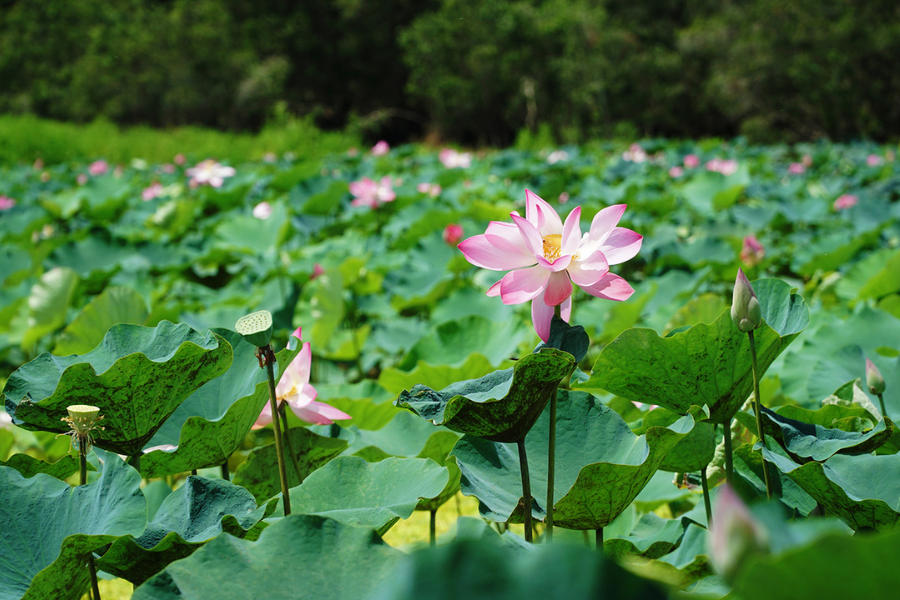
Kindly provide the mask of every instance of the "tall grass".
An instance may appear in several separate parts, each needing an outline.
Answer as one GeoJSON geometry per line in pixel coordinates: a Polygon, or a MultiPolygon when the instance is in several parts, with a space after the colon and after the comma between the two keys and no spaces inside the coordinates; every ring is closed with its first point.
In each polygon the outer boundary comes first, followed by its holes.
{"type": "Polygon", "coordinates": [[[300,158],[311,158],[345,150],[360,143],[359,139],[351,134],[319,131],[309,119],[286,118],[267,126],[258,134],[232,133],[193,127],[159,130],[143,126],[121,128],[109,122],[100,120],[84,125],[52,121],[29,116],[0,115],[0,164],[30,163],[40,158],[47,164],[89,160],[103,158],[113,163],[129,162],[133,159],[142,159],[152,162],[169,162],[179,153],[198,160],[211,157],[236,163],[259,160],[267,153],[283,154],[290,151],[300,158]]]}

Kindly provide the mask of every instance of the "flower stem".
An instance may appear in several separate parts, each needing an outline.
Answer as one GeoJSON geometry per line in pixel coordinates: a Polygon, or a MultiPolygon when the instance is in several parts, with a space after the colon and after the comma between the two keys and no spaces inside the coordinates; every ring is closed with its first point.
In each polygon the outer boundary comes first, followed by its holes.
{"type": "Polygon", "coordinates": [[[530,479],[525,446],[525,442],[524,437],[517,441],[518,450],[521,473],[524,507],[524,538],[526,542],[533,542],[532,527],[532,512],[531,508],[532,502],[530,479]]]}
{"type": "Polygon", "coordinates": [[[884,402],[882,393],[878,393],[877,396],[879,400],[882,414],[883,417],[887,416],[884,402]]]}
{"type": "MultiPolygon", "coordinates": [[[[753,329],[748,332],[752,363],[754,386],[754,407],[758,432],[758,436],[764,448],[767,448],[763,431],[758,368],[756,347],[753,329]]],[[[762,465],[767,495],[768,500],[772,498],[772,490],[766,461],[763,456],[762,465]]]]}
{"type": "Polygon", "coordinates": [[[546,525],[546,539],[548,542],[552,541],[553,531],[554,495],[555,471],[556,422],[557,418],[557,410],[558,388],[553,391],[550,402],[550,415],[548,449],[547,486],[546,525]]]}
{"type": "Polygon", "coordinates": [[[701,470],[701,481],[704,499],[705,508],[707,519],[707,526],[708,530],[711,530],[713,526],[713,520],[711,506],[711,502],[709,494],[709,489],[707,475],[707,468],[705,465],[701,470]]]}
{"type": "Polygon", "coordinates": [[[224,480],[230,481],[230,476],[228,459],[226,459],[221,466],[221,475],[224,480]]]}
{"type": "Polygon", "coordinates": [[[436,517],[437,509],[430,509],[430,525],[429,529],[430,537],[430,545],[435,547],[436,543],[436,517]]]}
{"type": "Polygon", "coordinates": [[[726,481],[729,485],[733,485],[733,459],[732,450],[731,427],[732,420],[730,417],[724,424],[725,471],[726,481]]]}
{"type": "Polygon", "coordinates": [[[290,459],[299,484],[304,480],[297,460],[297,456],[293,448],[290,434],[286,412],[286,403],[282,403],[279,408],[283,426],[283,438],[286,442],[287,448],[287,453],[290,459]]]}
{"type": "MultiPolygon", "coordinates": [[[[88,440],[83,437],[79,437],[78,443],[79,451],[79,457],[80,485],[87,485],[87,456],[88,440]]],[[[92,595],[94,600],[101,600],[98,583],[96,568],[93,555],[93,550],[88,553],[88,566],[90,575],[92,590],[92,595]]]]}
{"type": "Polygon", "coordinates": [[[274,354],[270,345],[260,348],[260,353],[266,356],[265,362],[270,396],[270,407],[273,420],[273,426],[275,437],[276,452],[278,461],[279,474],[283,497],[284,515],[287,516],[291,514],[289,491],[286,474],[282,438],[282,434],[276,398],[276,387],[274,371],[274,354]]]}
{"type": "Polygon", "coordinates": [[[595,536],[596,544],[595,549],[599,552],[603,553],[604,542],[603,527],[595,529],[595,536]]]}

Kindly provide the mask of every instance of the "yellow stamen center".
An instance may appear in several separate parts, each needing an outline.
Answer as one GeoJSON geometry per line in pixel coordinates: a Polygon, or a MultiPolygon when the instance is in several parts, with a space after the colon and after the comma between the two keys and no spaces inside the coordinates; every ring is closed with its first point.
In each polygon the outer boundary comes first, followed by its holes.
{"type": "Polygon", "coordinates": [[[560,257],[561,250],[561,234],[550,234],[543,237],[543,253],[545,258],[552,261],[560,257]]]}

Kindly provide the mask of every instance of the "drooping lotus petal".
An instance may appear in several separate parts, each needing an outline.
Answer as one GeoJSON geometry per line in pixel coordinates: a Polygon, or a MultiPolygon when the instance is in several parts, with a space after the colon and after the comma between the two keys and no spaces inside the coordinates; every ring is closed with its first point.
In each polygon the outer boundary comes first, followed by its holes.
{"type": "Polygon", "coordinates": [[[512,271],[502,278],[500,288],[503,304],[518,304],[532,299],[543,291],[550,277],[550,272],[539,266],[512,271]]]}
{"type": "Polygon", "coordinates": [[[609,265],[619,264],[635,257],[641,248],[643,236],[631,230],[617,227],[609,235],[601,248],[607,260],[609,265]]]}
{"type": "Polygon", "coordinates": [[[626,300],[634,293],[634,289],[621,277],[611,273],[607,273],[595,284],[591,286],[582,286],[583,290],[596,297],[617,301],[622,301],[626,300]]]}

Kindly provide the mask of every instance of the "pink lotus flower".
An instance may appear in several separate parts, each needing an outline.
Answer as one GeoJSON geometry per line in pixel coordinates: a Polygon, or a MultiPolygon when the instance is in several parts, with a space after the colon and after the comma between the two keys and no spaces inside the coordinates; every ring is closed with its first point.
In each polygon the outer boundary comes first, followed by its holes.
{"type": "Polygon", "coordinates": [[[789,165],[788,172],[795,175],[803,174],[806,169],[805,165],[801,163],[794,162],[789,165]]]}
{"type": "Polygon", "coordinates": [[[88,170],[89,174],[93,176],[98,176],[106,173],[109,167],[107,161],[101,159],[94,162],[89,165],[88,170]]]}
{"type": "Polygon", "coordinates": [[[743,239],[743,245],[740,254],[740,258],[743,263],[749,267],[752,267],[760,263],[766,253],[764,248],[755,236],[749,235],[743,239]]]}
{"type": "Polygon", "coordinates": [[[171,174],[175,173],[176,169],[175,165],[170,163],[166,163],[158,167],[160,171],[167,174],[171,174]]]}
{"type": "MultiPolygon", "coordinates": [[[[310,276],[310,280],[314,280],[325,273],[325,271],[322,266],[318,262],[314,266],[313,274],[310,276]]],[[[296,333],[295,331],[295,336],[299,338],[300,337],[299,332],[299,327],[296,333]]]]}
{"type": "Polygon", "coordinates": [[[155,182],[149,186],[142,191],[142,201],[149,201],[161,195],[164,189],[162,185],[157,182],[155,182]]]}
{"type": "Polygon", "coordinates": [[[700,165],[700,160],[698,156],[694,154],[689,154],[684,157],[683,163],[684,167],[690,169],[696,168],[700,165]]]}
{"type": "Polygon", "coordinates": [[[857,196],[850,194],[843,194],[834,201],[833,207],[835,211],[840,211],[848,209],[858,204],[858,200],[857,196]]]}
{"type": "Polygon", "coordinates": [[[253,209],[252,213],[254,217],[258,219],[265,220],[269,218],[273,212],[273,208],[269,202],[263,201],[256,205],[253,209]]]}
{"type": "Polygon", "coordinates": [[[378,208],[381,204],[392,201],[396,198],[396,194],[392,188],[392,182],[390,176],[383,176],[379,183],[367,177],[359,181],[349,183],[349,190],[355,198],[351,203],[352,206],[368,206],[372,208],[378,208]]]}
{"type": "Polygon", "coordinates": [[[713,524],[709,540],[709,552],[710,560],[715,570],[729,582],[733,581],[745,562],[754,555],[767,553],[769,546],[768,533],[753,516],[747,507],[727,483],[720,488],[713,511],[713,524]]]}
{"type": "MultiPolygon", "coordinates": [[[[85,185],[89,179],[87,174],[81,173],[76,178],[76,182],[80,185],[85,185]]],[[[45,172],[44,175],[48,175],[48,176],[45,180],[42,174],[42,181],[49,180],[49,174],[45,172]]]]}
{"type": "Polygon", "coordinates": [[[381,156],[388,154],[390,148],[387,142],[383,140],[379,140],[371,149],[371,154],[376,157],[381,156]]]}
{"type": "MultiPolygon", "coordinates": [[[[306,422],[323,425],[332,424],[334,420],[351,419],[351,416],[327,404],[316,401],[317,392],[309,382],[311,362],[311,351],[309,342],[303,344],[301,351],[288,366],[276,386],[276,402],[285,402],[298,418],[306,422]]],[[[272,422],[271,403],[267,402],[251,429],[259,429],[266,426],[272,422]]],[[[301,333],[299,327],[293,335],[299,338],[301,333]]]]}
{"type": "Polygon", "coordinates": [[[460,168],[468,168],[471,164],[472,157],[471,153],[461,153],[453,149],[445,148],[439,154],[439,160],[447,169],[460,168]]]}
{"type": "Polygon", "coordinates": [[[10,209],[16,205],[16,201],[12,198],[4,195],[0,195],[0,211],[4,211],[10,209]]]}
{"type": "Polygon", "coordinates": [[[43,160],[41,158],[37,158],[33,164],[33,169],[39,171],[43,169],[45,164],[43,160]]]}
{"type": "Polygon", "coordinates": [[[669,169],[669,176],[673,178],[678,178],[682,176],[684,172],[683,168],[679,166],[674,166],[669,169]]]}
{"type": "Polygon", "coordinates": [[[416,188],[418,192],[427,194],[433,197],[437,197],[441,193],[442,189],[440,185],[424,182],[418,184],[416,188]]]}
{"type": "Polygon", "coordinates": [[[203,161],[194,167],[186,170],[185,174],[191,178],[189,183],[191,187],[196,187],[203,184],[207,184],[215,188],[221,187],[224,183],[224,179],[235,175],[237,171],[232,167],[224,166],[212,159],[208,159],[203,161]]]}
{"type": "Polygon", "coordinates": [[[445,228],[442,235],[444,240],[448,245],[455,246],[457,245],[463,234],[463,228],[458,224],[448,224],[445,228]]]}
{"type": "Polygon", "coordinates": [[[547,160],[548,164],[555,164],[559,162],[567,160],[569,156],[567,152],[563,150],[557,150],[552,152],[547,156],[547,160]]]}
{"type": "Polygon", "coordinates": [[[561,192],[558,198],[558,202],[562,204],[568,202],[570,198],[570,196],[568,192],[561,192]]]}
{"type": "Polygon", "coordinates": [[[184,154],[179,153],[173,158],[173,162],[177,165],[179,166],[183,166],[186,162],[186,158],[184,154]]]}
{"type": "Polygon", "coordinates": [[[881,157],[875,154],[869,154],[866,160],[867,165],[871,167],[876,167],[882,165],[884,161],[881,157]]]}
{"type": "Polygon", "coordinates": [[[647,159],[647,155],[645,150],[638,144],[635,143],[630,145],[629,149],[623,153],[622,158],[626,161],[638,163],[644,163],[647,159]]]}
{"type": "Polygon", "coordinates": [[[581,207],[571,210],[564,225],[554,208],[530,191],[526,190],[526,217],[522,218],[515,212],[511,213],[513,223],[491,222],[484,234],[474,236],[462,242],[458,246],[470,263],[483,268],[499,271],[512,270],[488,290],[487,296],[500,296],[504,304],[518,304],[531,300],[534,327],[541,339],[547,342],[555,306],[560,306],[561,317],[569,322],[573,282],[593,296],[620,301],[629,298],[634,290],[624,279],[609,272],[609,265],[622,263],[636,255],[642,245],[642,236],[630,230],[616,226],[626,208],[624,204],[607,207],[594,216],[589,231],[582,236],[580,227],[581,207]]]}
{"type": "Polygon", "coordinates": [[[722,159],[716,158],[706,162],[706,170],[714,172],[718,172],[726,176],[730,176],[736,172],[738,167],[737,161],[732,159],[722,159]]]}
{"type": "Polygon", "coordinates": [[[813,160],[811,156],[812,155],[806,154],[802,157],[802,164],[807,168],[811,167],[813,163],[813,160]]]}

